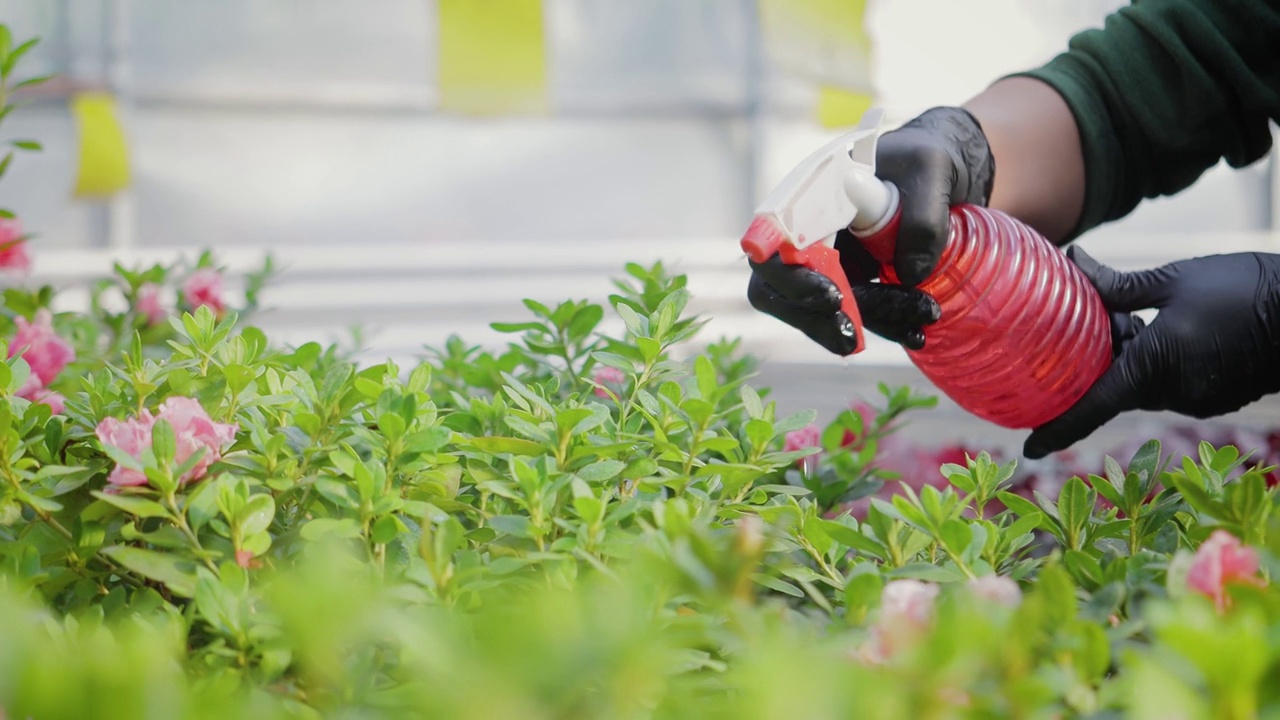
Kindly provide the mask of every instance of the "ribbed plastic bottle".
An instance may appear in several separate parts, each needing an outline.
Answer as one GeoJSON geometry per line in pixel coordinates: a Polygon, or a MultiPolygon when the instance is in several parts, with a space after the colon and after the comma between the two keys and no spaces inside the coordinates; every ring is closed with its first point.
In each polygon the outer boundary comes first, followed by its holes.
{"type": "MultiPolygon", "coordinates": [[[[920,351],[906,350],[911,360],[936,387],[970,413],[1006,428],[1032,429],[1056,417],[1073,405],[1110,365],[1112,352],[1109,316],[1092,284],[1066,257],[1064,253],[1030,227],[1001,212],[973,205],[961,205],[951,208],[949,239],[936,271],[917,287],[932,296],[941,306],[940,320],[924,329],[925,345],[920,351]]],[[[882,263],[881,282],[898,283],[892,264],[899,216],[895,207],[892,221],[880,231],[860,238],[867,250],[882,263]]]]}
{"type": "MultiPolygon", "coordinates": [[[[951,207],[949,239],[935,271],[917,287],[933,296],[942,308],[939,321],[924,328],[925,344],[920,351],[907,351],[910,359],[939,390],[970,413],[1005,428],[1030,429],[1052,420],[1073,405],[1111,364],[1110,319],[1094,287],[1064,253],[1027,225],[999,211],[972,205],[951,207]]],[[[900,214],[898,190],[875,176],[874,159],[880,112],[872,111],[854,132],[828,145],[797,167],[765,201],[740,244],[757,263],[778,252],[784,262],[804,264],[834,279],[845,294],[844,308],[858,332],[858,351],[862,350],[861,321],[833,247],[836,231],[847,226],[881,264],[881,282],[898,283],[892,265],[900,214]]]]}

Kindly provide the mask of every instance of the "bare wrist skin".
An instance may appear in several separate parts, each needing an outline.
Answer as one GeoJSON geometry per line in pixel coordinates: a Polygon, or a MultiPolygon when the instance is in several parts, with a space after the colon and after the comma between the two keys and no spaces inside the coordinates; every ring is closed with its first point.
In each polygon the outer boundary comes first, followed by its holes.
{"type": "Polygon", "coordinates": [[[1028,224],[1056,244],[1061,244],[1079,220],[1083,206],[1085,190],[1084,160],[1077,125],[1069,107],[1059,94],[1048,85],[1032,78],[1014,77],[998,81],[963,105],[980,123],[995,160],[995,180],[988,206],[1006,213],[1028,224]]]}

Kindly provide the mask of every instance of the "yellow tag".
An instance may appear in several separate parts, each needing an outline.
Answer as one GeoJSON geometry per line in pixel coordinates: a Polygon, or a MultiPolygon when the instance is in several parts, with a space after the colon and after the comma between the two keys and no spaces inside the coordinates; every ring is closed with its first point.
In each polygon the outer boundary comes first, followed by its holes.
{"type": "Polygon", "coordinates": [[[438,0],[439,24],[438,48],[440,108],[445,111],[473,115],[491,115],[545,112],[549,106],[542,0],[438,0]]]}
{"type": "Polygon", "coordinates": [[[81,93],[72,98],[70,108],[79,134],[78,172],[73,194],[80,198],[109,196],[127,187],[130,181],[130,169],[126,139],[117,113],[114,97],[105,93],[81,93]]]}
{"type": "Polygon", "coordinates": [[[856,126],[864,114],[875,104],[872,94],[855,92],[832,86],[823,86],[820,90],[818,106],[818,115],[821,126],[826,129],[833,129],[856,126]]]}
{"type": "Polygon", "coordinates": [[[862,89],[870,87],[870,64],[871,42],[865,27],[866,0],[761,0],[759,8],[764,39],[772,59],[786,71],[820,83],[849,88],[862,89]]]}

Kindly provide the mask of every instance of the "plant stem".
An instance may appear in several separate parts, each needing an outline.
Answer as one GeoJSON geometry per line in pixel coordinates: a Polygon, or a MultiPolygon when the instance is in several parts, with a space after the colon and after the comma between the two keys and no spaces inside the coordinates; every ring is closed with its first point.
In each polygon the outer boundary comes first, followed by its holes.
{"type": "Polygon", "coordinates": [[[173,493],[168,493],[165,498],[166,507],[171,513],[170,519],[191,543],[196,550],[201,560],[207,568],[216,574],[218,570],[215,564],[209,558],[198,538],[190,527],[184,515],[178,508],[173,493]]]}
{"type": "Polygon", "coordinates": [[[807,538],[799,537],[800,542],[802,546],[806,551],[815,561],[824,572],[828,578],[835,582],[839,588],[843,588],[846,581],[839,572],[835,570],[817,550],[807,538]]]}

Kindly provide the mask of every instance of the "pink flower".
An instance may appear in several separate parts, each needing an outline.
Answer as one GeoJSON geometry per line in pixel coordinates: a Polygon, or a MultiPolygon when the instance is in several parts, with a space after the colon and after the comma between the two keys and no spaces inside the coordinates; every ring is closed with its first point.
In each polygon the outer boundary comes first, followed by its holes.
{"type": "Polygon", "coordinates": [[[594,392],[595,395],[602,398],[610,398],[607,386],[621,387],[626,381],[626,376],[620,369],[607,366],[601,366],[596,369],[593,374],[593,380],[596,385],[594,392]]]}
{"type": "Polygon", "coordinates": [[[784,437],[784,452],[792,452],[802,450],[813,447],[820,447],[821,441],[821,430],[815,425],[812,424],[788,433],[784,437]]]}
{"type": "Polygon", "coordinates": [[[1022,592],[1017,582],[1007,577],[996,575],[985,575],[974,579],[968,583],[969,590],[980,599],[1013,608],[1018,606],[1022,600],[1022,592]]]}
{"type": "MultiPolygon", "coordinates": [[[[852,403],[849,410],[861,418],[862,433],[855,433],[846,429],[841,441],[841,447],[849,447],[860,443],[866,436],[867,432],[874,423],[878,414],[875,408],[860,400],[859,400],[852,403]]],[[[892,424],[890,424],[885,430],[891,429],[892,424]]]]}
{"type": "Polygon", "coordinates": [[[233,424],[216,423],[211,419],[197,400],[185,397],[170,397],[162,403],[157,419],[165,419],[172,425],[176,440],[175,463],[180,465],[188,460],[197,450],[203,448],[208,451],[180,481],[185,483],[202,477],[209,466],[220,459],[221,448],[234,440],[238,427],[233,424]]]}
{"type": "Polygon", "coordinates": [[[939,587],[934,584],[912,579],[899,579],[891,581],[884,586],[881,596],[880,624],[893,623],[906,623],[913,626],[922,627],[928,624],[932,618],[934,602],[939,593],[939,587]]]}
{"type": "MultiPolygon", "coordinates": [[[[812,424],[788,433],[784,437],[784,452],[792,452],[821,447],[821,431],[817,425],[812,424]]],[[[818,459],[818,453],[798,459],[798,463],[805,473],[810,474],[816,470],[818,459]]]]}
{"type": "Polygon", "coordinates": [[[234,554],[235,562],[241,567],[247,569],[251,567],[251,562],[254,556],[251,552],[244,550],[236,550],[234,554]]]}
{"type": "Polygon", "coordinates": [[[42,403],[50,407],[54,415],[63,413],[65,409],[65,397],[45,387],[33,372],[15,394],[33,403],[42,403]]]}
{"type": "Polygon", "coordinates": [[[21,239],[23,234],[20,223],[15,219],[0,218],[0,270],[24,273],[30,271],[31,261],[27,247],[27,241],[21,239]]]}
{"type": "Polygon", "coordinates": [[[1215,530],[1196,552],[1190,568],[1187,581],[1189,589],[1213,600],[1219,612],[1225,611],[1229,604],[1227,585],[1234,583],[1262,586],[1266,582],[1257,576],[1259,561],[1256,551],[1252,547],[1243,546],[1237,538],[1225,530],[1215,530]]]}
{"type": "Polygon", "coordinates": [[[220,316],[225,310],[225,305],[222,297],[223,289],[223,276],[214,268],[201,268],[192,273],[185,281],[183,287],[183,294],[187,303],[193,310],[203,306],[208,306],[215,314],[220,316]]]}
{"type": "Polygon", "coordinates": [[[57,335],[52,325],[52,315],[48,309],[42,309],[38,311],[34,322],[28,322],[25,317],[16,317],[17,331],[9,346],[9,359],[19,355],[29,364],[32,373],[45,386],[49,385],[56,377],[76,356],[73,348],[57,335]]]}
{"type": "MultiPolygon", "coordinates": [[[[155,420],[149,411],[144,409],[134,418],[125,420],[109,417],[102,420],[97,427],[95,433],[101,443],[115,447],[135,458],[140,459],[144,451],[151,446],[153,428],[155,420]]],[[[145,474],[140,471],[117,465],[106,479],[109,484],[121,486],[139,486],[148,483],[145,474]]]]}
{"type": "Polygon", "coordinates": [[[882,590],[880,612],[875,624],[871,629],[871,637],[868,643],[861,648],[859,655],[863,661],[873,664],[883,663],[916,641],[929,629],[933,619],[935,601],[939,593],[938,585],[913,579],[899,579],[888,582],[882,590]]]}
{"type": "Polygon", "coordinates": [[[146,283],[138,288],[136,307],[136,311],[146,317],[148,325],[153,326],[160,324],[168,316],[168,311],[163,304],[160,287],[153,283],[146,283]]]}
{"type": "MultiPolygon", "coordinates": [[[[185,484],[202,478],[212,464],[220,459],[222,448],[233,441],[238,428],[233,424],[216,423],[211,419],[197,400],[185,397],[171,397],[164,401],[154,417],[144,408],[135,418],[123,421],[115,418],[105,418],[97,427],[97,436],[101,442],[118,448],[138,459],[151,444],[152,431],[156,421],[163,419],[171,425],[175,436],[174,465],[181,465],[202,448],[206,452],[187,473],[180,478],[178,482],[185,484]]],[[[148,481],[143,473],[117,466],[108,478],[108,482],[115,485],[143,485],[148,481]]]]}

